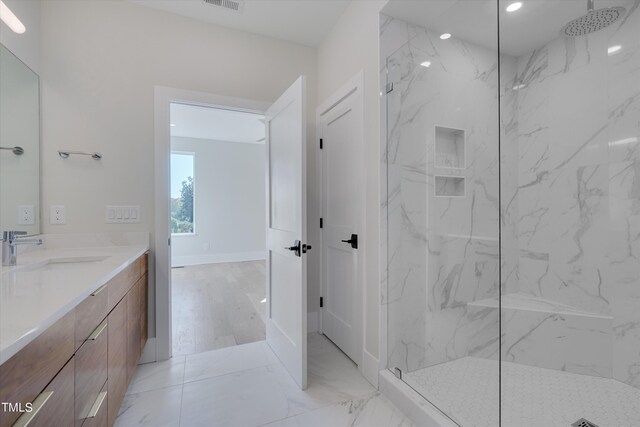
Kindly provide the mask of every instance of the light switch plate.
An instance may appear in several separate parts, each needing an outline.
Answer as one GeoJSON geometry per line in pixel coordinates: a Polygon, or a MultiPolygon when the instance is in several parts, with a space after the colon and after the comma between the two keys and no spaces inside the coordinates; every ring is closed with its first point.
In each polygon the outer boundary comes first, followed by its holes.
{"type": "Polygon", "coordinates": [[[35,205],[19,205],[18,208],[18,225],[35,225],[35,205]]]}
{"type": "Polygon", "coordinates": [[[64,205],[50,205],[50,224],[60,225],[62,224],[66,224],[66,210],[64,205]]]}
{"type": "Polygon", "coordinates": [[[107,205],[105,211],[105,223],[115,224],[128,223],[140,223],[140,206],[123,206],[107,205]]]}

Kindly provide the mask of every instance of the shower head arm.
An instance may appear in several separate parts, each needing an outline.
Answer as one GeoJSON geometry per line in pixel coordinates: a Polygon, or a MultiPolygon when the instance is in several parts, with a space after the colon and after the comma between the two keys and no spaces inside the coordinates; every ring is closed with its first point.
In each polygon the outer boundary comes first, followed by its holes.
{"type": "Polygon", "coordinates": [[[595,8],[594,4],[594,0],[587,0],[587,8],[588,12],[590,12],[594,10],[595,8]]]}

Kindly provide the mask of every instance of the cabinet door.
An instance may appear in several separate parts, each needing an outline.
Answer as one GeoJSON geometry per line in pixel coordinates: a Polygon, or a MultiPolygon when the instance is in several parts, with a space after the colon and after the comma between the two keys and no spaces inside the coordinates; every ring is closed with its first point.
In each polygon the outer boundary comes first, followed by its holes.
{"type": "Polygon", "coordinates": [[[123,298],[115,307],[108,317],[108,395],[109,397],[107,405],[108,411],[108,425],[114,425],[121,404],[126,393],[128,380],[127,371],[127,299],[123,298]]]}
{"type": "Polygon", "coordinates": [[[74,357],[67,363],[37,398],[32,402],[33,408],[32,413],[24,413],[16,422],[15,426],[44,427],[52,426],[61,427],[73,427],[74,423],[74,357]]]}
{"type": "Polygon", "coordinates": [[[140,279],[126,295],[127,307],[127,325],[126,329],[127,333],[127,383],[130,381],[136,368],[140,355],[140,293],[139,289],[141,281],[140,279]]]}
{"type": "Polygon", "coordinates": [[[148,275],[144,274],[139,284],[140,300],[139,316],[140,316],[139,323],[140,321],[140,347],[141,355],[144,350],[145,345],[147,341],[148,335],[148,275]]]}
{"type": "Polygon", "coordinates": [[[107,427],[111,424],[108,423],[108,402],[109,398],[108,393],[108,381],[103,387],[96,399],[82,427],[107,427]]]}

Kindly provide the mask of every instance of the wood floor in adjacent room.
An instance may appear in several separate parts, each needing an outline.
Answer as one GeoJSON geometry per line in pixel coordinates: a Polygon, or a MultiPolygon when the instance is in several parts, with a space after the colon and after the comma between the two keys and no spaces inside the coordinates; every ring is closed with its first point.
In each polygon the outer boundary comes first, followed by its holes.
{"type": "Polygon", "coordinates": [[[173,356],[188,355],[258,341],[265,340],[265,305],[263,301],[265,297],[265,261],[249,261],[247,262],[208,264],[172,269],[172,304],[173,356]]]}

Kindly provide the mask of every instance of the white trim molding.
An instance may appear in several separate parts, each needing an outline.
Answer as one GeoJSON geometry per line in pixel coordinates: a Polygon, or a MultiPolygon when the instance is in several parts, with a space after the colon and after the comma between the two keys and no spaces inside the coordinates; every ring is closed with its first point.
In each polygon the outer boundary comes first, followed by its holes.
{"type": "Polygon", "coordinates": [[[179,267],[195,265],[223,263],[240,262],[250,261],[265,260],[266,256],[264,251],[257,252],[226,253],[216,254],[190,255],[172,257],[172,267],[179,267]]]}
{"type": "Polygon", "coordinates": [[[316,310],[315,312],[308,312],[307,315],[307,333],[314,333],[319,331],[318,322],[319,318],[319,314],[316,310]]]}
{"type": "Polygon", "coordinates": [[[379,367],[380,361],[365,349],[363,351],[362,365],[360,370],[363,375],[374,387],[378,388],[379,384],[379,367]]]}

